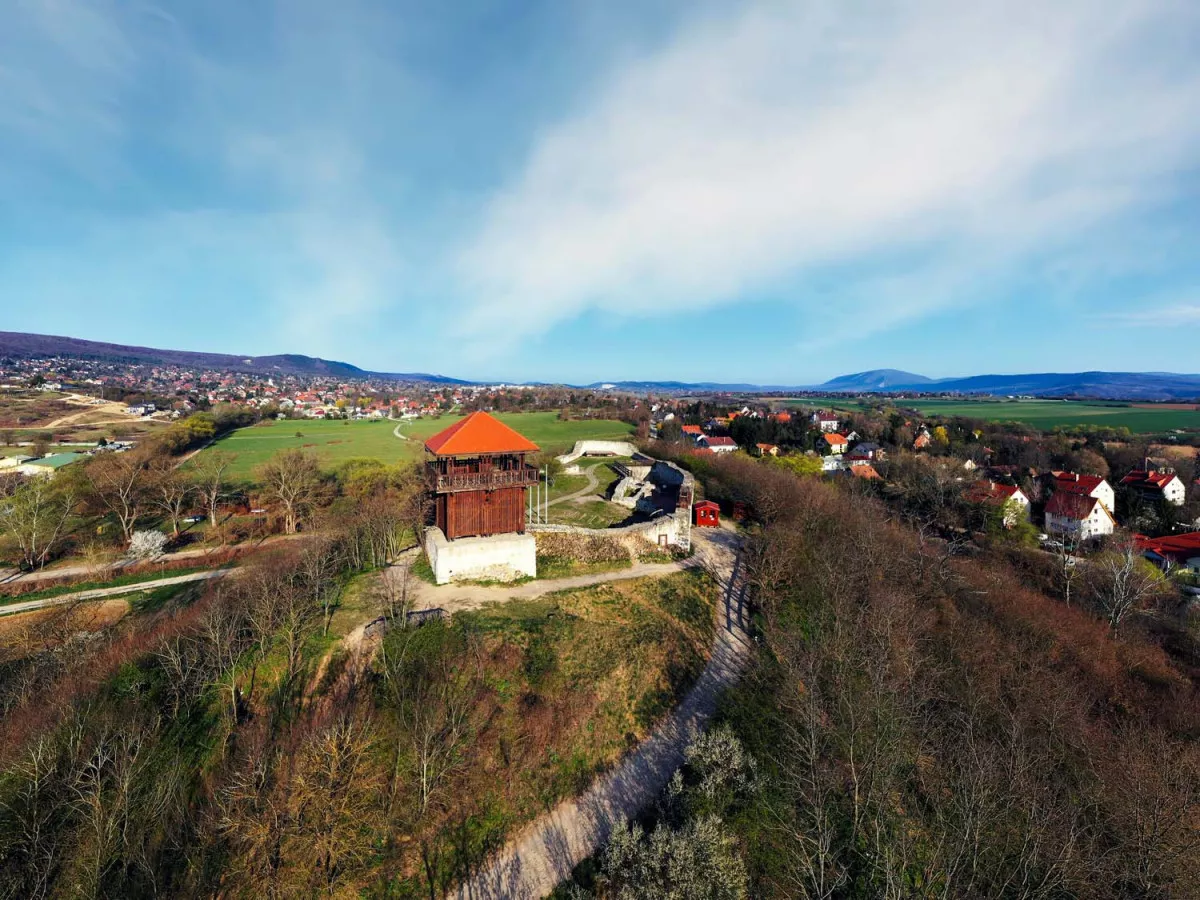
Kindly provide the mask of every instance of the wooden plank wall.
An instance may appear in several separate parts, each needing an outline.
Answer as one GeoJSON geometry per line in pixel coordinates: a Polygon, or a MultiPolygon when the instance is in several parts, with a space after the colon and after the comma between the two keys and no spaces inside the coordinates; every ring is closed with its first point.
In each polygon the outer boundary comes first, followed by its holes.
{"type": "Polygon", "coordinates": [[[484,491],[470,491],[439,495],[437,499],[437,512],[438,524],[449,539],[514,532],[523,533],[525,522],[525,489],[521,487],[484,491]]]}

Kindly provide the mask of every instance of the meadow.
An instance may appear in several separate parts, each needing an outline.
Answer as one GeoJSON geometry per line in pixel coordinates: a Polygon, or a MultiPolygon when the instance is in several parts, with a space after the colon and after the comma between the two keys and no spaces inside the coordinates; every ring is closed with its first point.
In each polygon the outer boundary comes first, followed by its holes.
{"type": "MultiPolygon", "coordinates": [[[[271,420],[233,431],[211,446],[236,456],[229,474],[236,479],[249,479],[257,467],[281,450],[298,448],[314,451],[328,468],[352,458],[372,458],[391,463],[420,459],[425,440],[459,420],[459,415],[402,421],[386,420],[349,421],[345,420],[271,420]],[[397,426],[402,437],[396,437],[397,426]]],[[[555,412],[502,413],[495,416],[540,446],[544,451],[564,452],[578,439],[622,439],[632,434],[632,426],[616,420],[560,420],[555,412]]]]}
{"type": "MultiPolygon", "coordinates": [[[[1116,428],[1125,427],[1134,433],[1149,434],[1165,432],[1177,429],[1200,430],[1200,409],[1182,409],[1167,405],[1124,403],[1104,401],[961,399],[921,399],[915,400],[891,401],[898,407],[916,410],[924,415],[948,417],[960,416],[995,422],[1021,422],[1046,431],[1061,427],[1091,426],[1116,428]]],[[[848,410],[861,410],[873,404],[852,398],[819,397],[788,400],[788,404],[848,410]]]]}

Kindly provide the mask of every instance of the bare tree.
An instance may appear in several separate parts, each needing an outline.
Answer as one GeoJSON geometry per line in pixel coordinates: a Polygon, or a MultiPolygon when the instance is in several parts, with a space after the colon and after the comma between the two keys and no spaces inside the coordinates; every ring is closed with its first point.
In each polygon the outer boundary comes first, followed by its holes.
{"type": "Polygon", "coordinates": [[[314,454],[298,449],[281,451],[257,469],[266,496],[281,507],[283,515],[286,534],[295,534],[301,521],[310,511],[319,496],[322,484],[319,462],[314,454]]]}
{"type": "Polygon", "coordinates": [[[191,468],[194,488],[202,499],[209,518],[210,526],[216,528],[218,523],[217,514],[220,504],[226,497],[228,493],[227,472],[234,458],[231,454],[215,449],[211,449],[199,455],[191,468]]]}
{"type": "Polygon", "coordinates": [[[147,461],[143,454],[135,452],[107,453],[93,459],[85,468],[85,476],[91,487],[92,495],[96,502],[116,517],[125,544],[129,543],[138,522],[141,518],[149,501],[149,475],[147,461]]]}
{"type": "Polygon", "coordinates": [[[18,482],[9,494],[0,497],[0,530],[10,535],[20,551],[22,563],[31,568],[43,566],[59,546],[77,506],[77,499],[73,479],[35,477],[18,482]]]}
{"type": "Polygon", "coordinates": [[[1158,571],[1142,557],[1132,542],[1128,542],[1091,563],[1091,569],[1095,583],[1094,596],[1109,625],[1115,630],[1132,611],[1142,608],[1152,599],[1165,593],[1164,579],[1158,571]]]}
{"type": "Polygon", "coordinates": [[[150,504],[159,511],[170,521],[172,537],[177,539],[180,532],[180,523],[186,513],[195,489],[194,484],[181,476],[169,457],[157,457],[153,467],[153,478],[150,490],[150,504]]]}

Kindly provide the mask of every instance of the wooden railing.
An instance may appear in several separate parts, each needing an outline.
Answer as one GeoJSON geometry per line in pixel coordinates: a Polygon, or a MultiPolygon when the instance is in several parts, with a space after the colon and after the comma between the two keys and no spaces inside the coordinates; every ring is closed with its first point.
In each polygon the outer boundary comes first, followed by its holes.
{"type": "Polygon", "coordinates": [[[436,479],[436,491],[440,493],[475,490],[492,490],[497,488],[534,485],[539,481],[538,470],[530,465],[521,469],[511,470],[496,470],[488,472],[451,474],[437,474],[436,479]]]}

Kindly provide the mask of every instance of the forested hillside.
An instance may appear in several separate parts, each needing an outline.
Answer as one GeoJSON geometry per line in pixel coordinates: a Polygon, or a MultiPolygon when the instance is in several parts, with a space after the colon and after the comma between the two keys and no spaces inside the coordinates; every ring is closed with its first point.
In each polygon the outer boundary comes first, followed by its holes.
{"type": "Polygon", "coordinates": [[[643,826],[652,837],[624,834],[563,895],[653,899],[679,896],[775,898],[988,897],[1188,898],[1200,896],[1200,759],[1195,642],[1169,655],[1133,620],[1114,633],[1096,606],[1121,585],[1096,580],[1070,604],[1036,590],[1000,549],[967,559],[891,517],[885,506],[864,494],[747,461],[691,459],[714,497],[753,506],[761,521],[751,542],[750,569],[761,607],[764,647],[753,674],[724,704],[726,751],[716,763],[703,747],[643,826]],[[669,893],[699,867],[706,875],[689,893],[669,893]]]}

